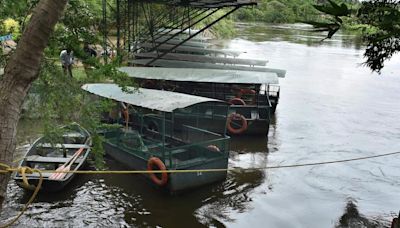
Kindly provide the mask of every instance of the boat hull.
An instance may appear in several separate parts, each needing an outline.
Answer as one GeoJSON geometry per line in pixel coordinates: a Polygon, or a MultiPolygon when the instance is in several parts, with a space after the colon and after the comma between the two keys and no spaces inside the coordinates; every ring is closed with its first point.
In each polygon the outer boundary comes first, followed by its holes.
{"type": "MultiPolygon", "coordinates": [[[[198,172],[188,173],[172,173],[168,174],[168,182],[165,187],[172,193],[176,193],[192,189],[219,181],[223,181],[227,175],[227,171],[217,172],[202,172],[198,172]]],[[[128,152],[124,150],[113,144],[106,141],[103,145],[107,155],[131,169],[136,170],[147,170],[147,160],[134,154],[128,152]]],[[[181,170],[190,170],[213,169],[226,169],[228,165],[228,157],[220,157],[211,159],[205,162],[198,162],[184,168],[181,168],[181,170]]],[[[150,179],[149,175],[143,174],[144,177],[151,182],[151,185],[156,186],[150,179]]]]}
{"type": "MultiPolygon", "coordinates": [[[[54,180],[50,180],[45,177],[44,177],[42,185],[40,189],[40,191],[45,192],[57,192],[63,190],[65,186],[69,184],[72,180],[76,174],[72,174],[68,179],[61,181],[54,180]]],[[[39,178],[32,179],[31,177],[29,180],[29,184],[34,187],[34,188],[27,188],[23,183],[22,178],[16,177],[14,179],[19,187],[23,188],[27,190],[32,190],[37,186],[39,182],[39,178]]]]}

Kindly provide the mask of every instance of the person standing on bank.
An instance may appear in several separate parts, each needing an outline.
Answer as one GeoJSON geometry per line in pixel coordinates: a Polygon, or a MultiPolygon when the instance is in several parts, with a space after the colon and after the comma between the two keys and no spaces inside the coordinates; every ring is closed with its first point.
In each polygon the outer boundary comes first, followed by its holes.
{"type": "Polygon", "coordinates": [[[74,60],[73,53],[70,48],[68,48],[66,49],[61,51],[60,55],[60,59],[64,73],[65,74],[69,74],[71,78],[72,76],[73,78],[72,71],[72,66],[74,62],[74,60]]]}

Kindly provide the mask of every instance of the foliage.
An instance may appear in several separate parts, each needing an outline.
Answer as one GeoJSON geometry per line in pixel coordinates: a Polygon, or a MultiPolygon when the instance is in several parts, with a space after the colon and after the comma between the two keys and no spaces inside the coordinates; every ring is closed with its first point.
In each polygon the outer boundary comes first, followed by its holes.
{"type": "MultiPolygon", "coordinates": [[[[77,122],[92,132],[93,140],[93,150],[96,163],[99,167],[103,164],[102,159],[103,154],[102,143],[102,137],[96,134],[102,126],[100,113],[110,109],[110,104],[99,100],[88,100],[88,94],[81,89],[83,83],[112,81],[118,84],[126,91],[128,85],[135,85],[130,78],[117,70],[118,64],[117,59],[108,64],[103,64],[99,58],[89,56],[83,50],[83,43],[95,44],[100,42],[100,36],[98,32],[102,17],[101,10],[101,1],[92,0],[88,1],[80,0],[70,0],[64,15],[58,23],[45,51],[45,59],[42,63],[39,78],[34,82],[25,105],[27,109],[24,117],[39,118],[44,122],[44,134],[50,138],[59,136],[54,130],[57,125],[63,125],[73,122],[77,122]],[[77,61],[74,70],[74,78],[64,75],[59,62],[60,51],[66,48],[72,48],[77,61]]],[[[24,28],[15,26],[20,24],[28,18],[32,7],[39,1],[27,1],[0,0],[0,7],[0,18],[0,26],[8,18],[13,18],[7,21],[7,28],[21,31],[24,28]],[[6,10],[2,7],[11,8],[6,10]]],[[[7,56],[2,56],[0,47],[0,66],[7,61],[7,56]]],[[[3,25],[0,32],[5,30],[3,25]]]]}
{"type": "MultiPolygon", "coordinates": [[[[234,36],[235,35],[234,31],[234,22],[231,17],[228,16],[212,26],[209,30],[211,34],[212,34],[216,37],[221,38],[229,38],[234,36]]],[[[197,28],[201,28],[208,24],[209,24],[216,20],[228,12],[225,10],[220,10],[215,13],[209,17],[204,20],[195,27],[197,28]]]]}
{"type": "Polygon", "coordinates": [[[252,21],[257,21],[271,23],[291,23],[302,20],[313,20],[317,18],[319,14],[317,10],[313,8],[314,0],[261,0],[258,6],[253,8],[248,8],[240,9],[235,15],[237,20],[252,21]]]}
{"type": "Polygon", "coordinates": [[[315,6],[318,10],[330,16],[330,23],[320,24],[316,22],[308,22],[315,26],[317,31],[328,31],[327,39],[331,37],[342,27],[344,18],[353,18],[366,26],[361,27],[368,31],[363,35],[363,39],[367,47],[364,55],[367,60],[366,60],[365,64],[373,70],[379,73],[384,66],[384,62],[391,58],[396,53],[400,50],[400,5],[398,0],[375,0],[362,2],[360,7],[357,11],[352,11],[342,4],[340,6],[331,0],[329,0],[329,4],[325,5],[315,6]]]}
{"type": "Polygon", "coordinates": [[[9,18],[8,18],[3,21],[3,32],[7,33],[11,33],[13,35],[13,39],[18,39],[21,35],[20,28],[20,24],[16,20],[9,18]]]}
{"type": "Polygon", "coordinates": [[[112,106],[111,102],[95,99],[91,99],[86,92],[81,89],[81,85],[90,82],[103,82],[109,80],[119,83],[123,87],[132,85],[132,81],[124,74],[116,69],[117,66],[115,62],[105,65],[98,63],[95,68],[86,72],[85,76],[79,80],[75,78],[71,78],[63,73],[57,59],[46,59],[41,66],[40,76],[38,80],[34,82],[31,90],[29,102],[27,104],[27,115],[24,117],[40,118],[44,123],[44,132],[46,136],[51,137],[54,133],[54,127],[60,124],[66,124],[72,122],[78,122],[92,133],[93,139],[93,152],[96,164],[101,167],[103,154],[102,145],[102,137],[96,134],[100,128],[105,127],[101,123],[101,114],[110,110],[112,106]],[[31,113],[37,114],[40,113],[40,117],[31,113]]]}

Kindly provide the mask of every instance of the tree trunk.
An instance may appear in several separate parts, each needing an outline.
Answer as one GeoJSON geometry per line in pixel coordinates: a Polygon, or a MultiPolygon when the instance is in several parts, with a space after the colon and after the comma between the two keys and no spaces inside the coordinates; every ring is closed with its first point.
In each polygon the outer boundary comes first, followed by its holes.
{"type": "MultiPolygon", "coordinates": [[[[69,0],[40,0],[34,11],[29,23],[25,30],[14,54],[12,55],[5,68],[3,77],[0,80],[0,162],[11,165],[15,150],[16,144],[16,137],[17,127],[23,102],[32,83],[39,75],[40,64],[43,57],[43,52],[47,44],[51,34],[66,5],[69,0]]],[[[4,175],[0,174],[0,212],[6,196],[6,191],[10,175],[4,175]]]]}

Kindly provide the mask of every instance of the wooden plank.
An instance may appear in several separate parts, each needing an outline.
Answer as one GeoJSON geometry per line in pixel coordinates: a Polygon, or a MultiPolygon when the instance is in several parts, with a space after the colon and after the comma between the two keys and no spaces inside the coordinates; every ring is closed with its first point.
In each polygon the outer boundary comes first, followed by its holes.
{"type": "Polygon", "coordinates": [[[37,147],[48,148],[60,148],[73,149],[86,148],[90,148],[88,145],[84,144],[55,144],[45,143],[43,144],[38,144],[37,147]]]}
{"type": "MultiPolygon", "coordinates": [[[[241,65],[260,66],[264,66],[266,65],[268,61],[266,60],[246,59],[234,58],[218,57],[199,55],[188,54],[174,53],[168,53],[162,57],[162,59],[171,60],[188,61],[195,62],[212,63],[217,64],[215,63],[228,64],[241,65]]],[[[154,52],[149,52],[145,53],[141,53],[135,54],[136,59],[137,58],[155,58],[159,55],[158,54],[154,52]]]]}
{"type": "MultiPolygon", "coordinates": [[[[244,52],[225,50],[213,49],[203,48],[182,46],[178,46],[172,51],[175,52],[187,52],[191,53],[204,54],[224,55],[229,56],[239,56],[239,55],[244,52]]],[[[168,44],[164,44],[157,47],[158,52],[159,51],[168,51],[174,47],[175,45],[168,44]]],[[[148,48],[152,48],[154,47],[152,43],[143,43],[139,45],[141,46],[139,47],[148,48]]]]}
{"type": "MultiPolygon", "coordinates": [[[[25,158],[26,163],[27,162],[40,163],[64,163],[68,162],[71,158],[72,157],[47,157],[35,155],[32,155],[25,158]]],[[[81,161],[81,159],[76,159],[74,163],[80,163],[81,161]]]]}

